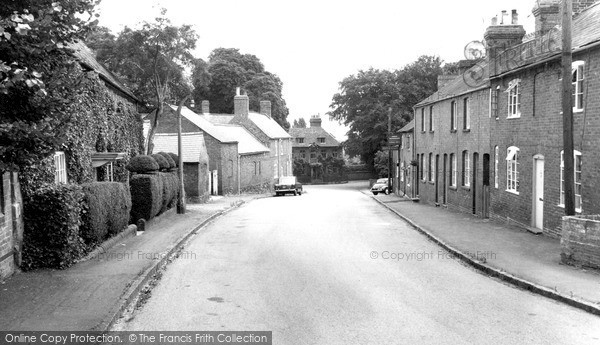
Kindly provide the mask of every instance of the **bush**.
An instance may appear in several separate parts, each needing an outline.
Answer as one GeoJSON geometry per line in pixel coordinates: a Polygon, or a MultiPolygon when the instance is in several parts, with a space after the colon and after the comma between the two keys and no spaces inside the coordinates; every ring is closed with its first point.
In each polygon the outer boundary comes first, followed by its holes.
{"type": "Polygon", "coordinates": [[[162,204],[161,213],[171,208],[176,205],[178,193],[179,181],[178,177],[173,173],[164,173],[160,172],[159,175],[163,185],[163,200],[162,204]]]}
{"type": "Polygon", "coordinates": [[[82,217],[82,225],[80,229],[80,234],[86,243],[91,244],[98,243],[124,230],[129,223],[130,214],[132,206],[131,197],[129,190],[125,184],[117,182],[95,182],[82,185],[84,196],[84,211],[82,217]]]}
{"type": "Polygon", "coordinates": [[[169,168],[169,164],[167,160],[161,154],[155,153],[157,154],[152,154],[151,157],[154,158],[157,163],[158,163],[160,170],[168,170],[169,168]]]}
{"type": "Polygon", "coordinates": [[[175,166],[178,167],[179,165],[179,156],[176,154],[169,152],[168,155],[171,156],[171,157],[175,163],[175,166]]]}
{"type": "Polygon", "coordinates": [[[70,266],[86,253],[86,247],[83,240],[79,235],[83,197],[82,187],[77,185],[58,184],[45,184],[36,189],[29,192],[24,200],[24,221],[25,225],[23,241],[23,256],[22,269],[27,270],[44,267],[51,268],[64,268],[70,266]]]}
{"type": "Polygon", "coordinates": [[[126,168],[131,172],[138,173],[145,173],[149,172],[158,171],[160,168],[159,164],[156,161],[152,156],[144,155],[137,155],[139,156],[132,157],[129,163],[126,168]]]}
{"type": "Polygon", "coordinates": [[[163,186],[162,181],[158,175],[136,174],[130,180],[130,187],[132,203],[131,214],[131,223],[136,223],[140,219],[150,220],[159,213],[162,207],[163,200],[162,196],[163,186]]]}
{"type": "Polygon", "coordinates": [[[167,161],[169,164],[169,169],[172,169],[176,167],[177,166],[175,162],[171,156],[168,153],[164,152],[159,152],[158,154],[162,155],[167,161]]]}

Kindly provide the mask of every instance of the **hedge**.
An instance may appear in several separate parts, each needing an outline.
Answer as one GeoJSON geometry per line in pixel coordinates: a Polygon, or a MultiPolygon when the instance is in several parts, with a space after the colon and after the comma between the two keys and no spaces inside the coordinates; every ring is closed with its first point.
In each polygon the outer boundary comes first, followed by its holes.
{"type": "Polygon", "coordinates": [[[95,182],[82,185],[84,196],[84,211],[82,215],[82,225],[80,229],[80,234],[86,243],[91,244],[99,243],[109,237],[117,234],[125,229],[129,223],[131,208],[132,208],[131,195],[128,188],[125,184],[117,182],[95,182]]]}
{"type": "Polygon", "coordinates": [[[136,174],[130,178],[130,187],[132,203],[131,216],[131,223],[136,223],[140,219],[150,220],[161,211],[163,202],[163,184],[161,179],[158,174],[136,174]]]}
{"type": "Polygon", "coordinates": [[[158,164],[160,168],[160,170],[167,170],[171,167],[170,166],[168,162],[165,157],[164,158],[161,154],[155,153],[157,154],[152,154],[151,157],[155,159],[155,160],[158,164]]]}
{"type": "Polygon", "coordinates": [[[139,156],[132,157],[129,163],[126,168],[130,171],[136,173],[145,173],[149,172],[158,171],[160,168],[159,164],[156,161],[152,156],[144,155],[137,155],[139,156]]]}
{"type": "Polygon", "coordinates": [[[178,155],[171,152],[168,153],[170,157],[174,160],[176,168],[177,167],[179,166],[179,157],[178,155]]]}
{"type": "Polygon", "coordinates": [[[45,184],[27,194],[24,200],[24,219],[23,256],[22,269],[27,270],[44,267],[51,268],[64,268],[70,266],[87,252],[84,241],[79,235],[79,230],[81,223],[81,214],[84,195],[81,186],[65,184],[45,184]]]}
{"type": "Polygon", "coordinates": [[[175,162],[171,156],[168,153],[164,152],[159,152],[158,154],[162,155],[167,161],[169,164],[169,169],[172,169],[176,167],[177,166],[175,162]]]}
{"type": "Polygon", "coordinates": [[[176,205],[178,193],[178,187],[179,181],[177,176],[173,173],[169,173],[161,172],[159,175],[162,181],[163,187],[163,201],[161,211],[161,213],[171,208],[176,205]]]}

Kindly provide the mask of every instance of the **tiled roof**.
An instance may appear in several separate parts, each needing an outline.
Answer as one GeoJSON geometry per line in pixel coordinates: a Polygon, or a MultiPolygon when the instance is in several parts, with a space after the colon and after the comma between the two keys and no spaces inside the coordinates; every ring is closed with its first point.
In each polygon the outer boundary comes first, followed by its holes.
{"type": "Polygon", "coordinates": [[[324,128],[320,127],[310,127],[306,128],[290,128],[290,135],[294,138],[304,138],[304,143],[298,143],[296,139],[292,142],[293,147],[308,147],[314,143],[321,147],[337,147],[341,144],[336,140],[334,136],[327,132],[324,128]],[[317,138],[325,138],[325,143],[319,143],[317,138]]]}
{"type": "MultiPolygon", "coordinates": [[[[182,133],[182,156],[183,162],[190,163],[196,163],[206,161],[208,160],[203,134],[199,132],[194,133],[182,133]]],[[[156,133],[154,139],[154,152],[169,152],[177,154],[178,152],[178,137],[176,133],[156,133]]]]}
{"type": "MultiPolygon", "coordinates": [[[[214,124],[207,120],[204,115],[197,114],[185,106],[182,108],[181,115],[198,127],[200,129],[216,139],[222,143],[238,143],[238,154],[246,154],[258,152],[267,152],[270,150],[262,144],[241,126],[233,125],[220,125],[214,124]]],[[[173,111],[177,111],[177,106],[173,105],[168,105],[173,111]]]]}
{"type": "Polygon", "coordinates": [[[69,45],[69,49],[70,48],[74,50],[74,56],[85,66],[95,71],[99,74],[101,78],[110,84],[114,87],[128,96],[137,102],[140,102],[138,98],[109,71],[102,65],[97,61],[92,51],[82,42],[78,41],[69,45]]]}
{"type": "Polygon", "coordinates": [[[290,135],[274,120],[268,116],[253,112],[250,112],[248,115],[249,119],[266,135],[270,138],[273,139],[290,138],[290,135]]]}
{"type": "Polygon", "coordinates": [[[398,131],[399,133],[403,133],[412,131],[414,128],[414,119],[412,120],[398,131]]]}

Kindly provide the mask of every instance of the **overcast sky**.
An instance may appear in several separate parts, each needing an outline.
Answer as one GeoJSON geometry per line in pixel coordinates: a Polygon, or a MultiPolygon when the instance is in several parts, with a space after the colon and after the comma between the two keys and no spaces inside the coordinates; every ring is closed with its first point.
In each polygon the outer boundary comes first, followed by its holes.
{"type": "Polygon", "coordinates": [[[290,110],[289,121],[302,117],[308,119],[312,115],[320,113],[324,119],[323,126],[342,140],[346,130],[333,122],[329,122],[325,115],[342,79],[365,69],[398,69],[424,55],[439,55],[444,61],[453,62],[464,58],[463,47],[472,40],[481,40],[491,18],[503,10],[518,9],[519,19],[529,33],[534,30],[531,12],[536,0],[432,0],[426,1],[380,0],[361,1],[347,0],[311,0],[295,1],[269,0],[237,1],[229,0],[102,0],[100,7],[100,25],[106,26],[116,33],[126,26],[133,26],[142,21],[152,21],[163,7],[167,9],[167,16],[176,24],[192,24],[200,37],[195,56],[205,59],[214,48],[239,48],[242,53],[254,54],[262,61],[267,70],[278,75],[284,84],[283,95],[290,110]]]}

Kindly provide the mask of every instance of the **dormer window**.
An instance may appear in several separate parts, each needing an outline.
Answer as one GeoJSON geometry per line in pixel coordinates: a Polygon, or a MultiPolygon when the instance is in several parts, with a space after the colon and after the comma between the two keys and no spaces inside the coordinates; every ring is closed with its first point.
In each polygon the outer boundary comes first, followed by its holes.
{"type": "Polygon", "coordinates": [[[520,104],[520,79],[515,79],[510,82],[507,90],[508,94],[508,114],[507,118],[519,118],[521,115],[520,104]]]}
{"type": "Polygon", "coordinates": [[[319,137],[318,139],[318,143],[322,143],[321,144],[325,143],[325,138],[323,137],[319,137]]]}
{"type": "Polygon", "coordinates": [[[304,143],[304,138],[296,138],[296,142],[300,144],[303,143],[304,143]]]}

